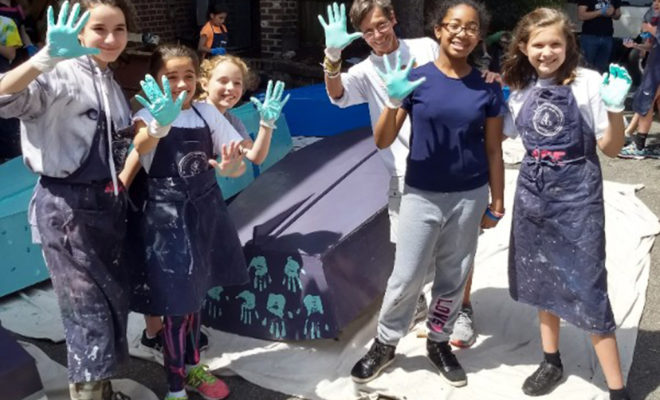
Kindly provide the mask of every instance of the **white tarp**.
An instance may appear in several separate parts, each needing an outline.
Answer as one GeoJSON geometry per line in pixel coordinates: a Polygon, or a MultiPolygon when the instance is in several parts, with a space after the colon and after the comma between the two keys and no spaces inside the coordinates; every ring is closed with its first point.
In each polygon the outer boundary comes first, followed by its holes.
{"type": "MultiPolygon", "coordinates": [[[[262,387],[310,399],[345,400],[358,399],[369,393],[379,393],[395,399],[514,399],[525,398],[520,389],[524,379],[535,369],[542,356],[535,309],[515,302],[509,297],[507,286],[507,256],[510,225],[510,211],[498,227],[483,234],[480,239],[472,292],[472,300],[479,339],[471,349],[457,350],[457,356],[468,374],[468,387],[455,389],[444,383],[425,356],[425,339],[417,336],[424,331],[422,327],[406,336],[399,344],[395,361],[382,376],[367,385],[354,385],[349,376],[350,368],[367,350],[376,330],[377,303],[346,328],[337,340],[329,340],[286,343],[264,341],[210,330],[210,349],[203,354],[203,361],[218,372],[235,373],[262,387]]],[[[650,250],[660,229],[657,217],[635,196],[636,186],[606,182],[605,187],[608,282],[610,297],[619,329],[617,333],[623,369],[626,375],[630,368],[639,324],[644,305],[650,265],[650,250]]],[[[605,384],[588,336],[573,326],[562,324],[560,351],[562,355],[566,379],[548,398],[567,400],[606,399],[605,384]]],[[[53,310],[38,302],[15,297],[0,304],[0,319],[6,328],[25,335],[35,327],[46,325],[41,318],[53,318],[53,315],[39,315],[38,310],[53,310]]],[[[128,333],[131,355],[149,358],[136,347],[144,324],[140,315],[131,314],[128,333]]],[[[506,170],[506,209],[511,211],[517,171],[506,170]]],[[[61,337],[61,325],[52,321],[48,323],[52,337],[61,337]]]]}

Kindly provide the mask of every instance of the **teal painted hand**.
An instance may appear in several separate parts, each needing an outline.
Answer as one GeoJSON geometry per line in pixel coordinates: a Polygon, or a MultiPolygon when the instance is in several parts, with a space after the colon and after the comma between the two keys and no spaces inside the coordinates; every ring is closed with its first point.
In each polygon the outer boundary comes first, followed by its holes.
{"type": "MultiPolygon", "coordinates": [[[[286,334],[286,328],[284,318],[284,310],[286,302],[284,295],[270,293],[267,302],[267,311],[275,317],[270,317],[269,327],[269,331],[272,336],[276,338],[283,338],[286,334]]],[[[264,319],[262,323],[264,327],[268,319],[264,319]]]]}
{"type": "MultiPolygon", "coordinates": [[[[316,339],[321,338],[321,317],[324,313],[322,301],[320,296],[306,295],[303,300],[307,315],[305,320],[303,333],[307,339],[316,339]]],[[[327,332],[328,329],[327,324],[325,327],[327,332]]]]}
{"type": "Polygon", "coordinates": [[[622,112],[625,108],[624,102],[632,84],[632,80],[626,69],[616,64],[610,64],[609,73],[603,74],[603,81],[600,87],[600,96],[607,110],[611,112],[622,112]]]}
{"type": "Polygon", "coordinates": [[[56,23],[52,6],[48,6],[47,15],[48,24],[47,29],[47,41],[50,57],[65,58],[73,58],[85,55],[92,55],[101,53],[98,48],[89,48],[81,46],[78,36],[91,15],[88,10],[78,19],[80,12],[80,4],[76,3],[73,7],[70,15],[69,12],[70,4],[66,0],[62,6],[56,23]]]}
{"type": "Polygon", "coordinates": [[[162,91],[153,77],[148,73],[143,80],[139,82],[148,100],[139,95],[135,96],[136,100],[148,110],[160,126],[168,126],[177,118],[181,110],[186,95],[186,91],[182,91],[175,102],[173,101],[169,82],[166,76],[162,76],[162,91]]]}
{"type": "Polygon", "coordinates": [[[305,271],[300,268],[300,264],[296,261],[295,261],[291,256],[287,257],[287,262],[284,268],[284,273],[285,275],[282,281],[282,285],[286,285],[287,289],[293,293],[297,293],[297,290],[302,290],[302,284],[300,278],[300,273],[305,274],[305,271]]]}
{"type": "Polygon", "coordinates": [[[342,50],[355,40],[363,36],[359,31],[348,35],[346,26],[347,24],[345,4],[339,6],[335,1],[332,5],[328,5],[327,10],[327,14],[328,22],[326,22],[322,15],[318,15],[318,19],[322,26],[325,32],[326,55],[333,61],[337,61],[340,59],[342,50]]]}
{"type": "Polygon", "coordinates": [[[413,82],[408,80],[408,76],[413,66],[415,61],[414,57],[411,58],[407,66],[402,70],[401,53],[397,50],[395,55],[396,61],[394,68],[392,68],[387,55],[383,57],[384,61],[385,71],[376,68],[376,71],[384,82],[390,100],[391,106],[399,107],[403,99],[424,82],[427,78],[423,77],[413,82]]]}
{"type": "Polygon", "coordinates": [[[213,318],[217,318],[222,316],[222,309],[220,304],[222,296],[224,289],[222,286],[218,286],[209,290],[205,299],[205,303],[204,307],[207,311],[208,315],[213,318]]]}
{"type": "Polygon", "coordinates": [[[240,299],[244,301],[241,305],[241,314],[240,318],[242,323],[246,325],[251,325],[253,321],[258,320],[259,315],[255,308],[256,307],[255,296],[253,293],[247,290],[244,290],[236,296],[236,299],[240,299]]]}
{"type": "Polygon", "coordinates": [[[265,257],[261,256],[256,256],[252,258],[252,259],[248,267],[249,272],[253,267],[254,269],[253,287],[261,292],[267,288],[270,283],[272,283],[272,279],[268,271],[268,268],[265,257]]]}
{"type": "Polygon", "coordinates": [[[273,90],[273,81],[269,80],[263,104],[257,98],[253,97],[249,98],[255,106],[261,117],[261,123],[272,129],[275,129],[275,123],[279,118],[283,108],[288,101],[290,96],[289,93],[282,101],[282,97],[285,85],[282,81],[277,81],[273,90]]]}

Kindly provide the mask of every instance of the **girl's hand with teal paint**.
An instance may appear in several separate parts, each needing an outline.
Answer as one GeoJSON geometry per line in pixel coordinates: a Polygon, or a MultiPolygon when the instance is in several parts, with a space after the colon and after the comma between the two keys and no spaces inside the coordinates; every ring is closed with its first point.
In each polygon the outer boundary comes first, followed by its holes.
{"type": "Polygon", "coordinates": [[[275,123],[279,118],[283,108],[289,100],[290,95],[287,95],[282,101],[282,97],[285,85],[282,81],[277,81],[273,89],[273,81],[269,80],[267,87],[267,89],[263,103],[253,96],[250,99],[257,109],[261,118],[260,124],[271,129],[276,129],[275,123]]]}
{"type": "Polygon", "coordinates": [[[414,57],[411,58],[407,66],[402,69],[401,55],[399,51],[395,52],[396,64],[392,69],[387,55],[383,57],[384,61],[385,71],[376,68],[376,71],[385,84],[389,98],[389,104],[386,105],[390,108],[396,108],[400,107],[403,100],[406,97],[426,80],[425,76],[413,82],[408,80],[408,76],[413,66],[415,61],[414,57]]]}
{"type": "MultiPolygon", "coordinates": [[[[146,108],[152,115],[157,122],[162,127],[169,126],[178,116],[181,110],[187,92],[183,91],[178,97],[176,101],[173,101],[169,82],[166,76],[162,76],[162,91],[155,79],[151,75],[147,74],[144,80],[139,82],[148,100],[139,95],[135,96],[136,100],[146,108]]],[[[161,136],[154,134],[150,129],[150,134],[155,137],[162,137],[166,136],[167,132],[161,136]]]]}
{"type": "Polygon", "coordinates": [[[609,73],[603,74],[603,81],[600,87],[600,96],[608,111],[617,113],[622,112],[625,108],[624,102],[632,84],[632,80],[626,69],[616,64],[610,64],[609,73]]]}

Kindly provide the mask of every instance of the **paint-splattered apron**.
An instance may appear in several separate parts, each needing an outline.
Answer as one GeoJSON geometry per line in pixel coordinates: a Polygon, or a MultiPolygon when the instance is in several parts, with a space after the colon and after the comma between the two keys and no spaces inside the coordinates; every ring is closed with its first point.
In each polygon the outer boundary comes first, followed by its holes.
{"type": "MultiPolygon", "coordinates": [[[[158,143],[146,183],[145,201],[137,212],[129,212],[130,225],[140,237],[135,240],[129,236],[131,257],[132,287],[131,309],[150,315],[183,315],[199,311],[208,290],[214,286],[242,284],[248,281],[247,269],[241,245],[215,177],[215,170],[209,166],[208,161],[214,154],[209,126],[204,122],[204,128],[174,128],[158,143]]],[[[141,189],[132,185],[131,192],[141,189]]],[[[204,120],[197,110],[193,107],[198,116],[204,120]]]]}
{"type": "Polygon", "coordinates": [[[634,95],[632,107],[633,111],[645,116],[652,107],[656,92],[660,84],[660,58],[658,46],[660,42],[660,29],[658,29],[653,41],[653,46],[648,56],[640,84],[634,95]]]}
{"type": "MultiPolygon", "coordinates": [[[[126,328],[129,293],[126,289],[127,278],[121,264],[122,245],[126,227],[126,193],[114,194],[110,173],[106,115],[101,106],[99,88],[95,84],[100,110],[89,110],[88,117],[98,120],[89,154],[77,170],[65,178],[40,177],[33,199],[36,222],[44,256],[59,303],[65,330],[68,355],[69,382],[85,382],[106,379],[115,374],[117,365],[127,358],[126,328]]],[[[132,127],[118,131],[112,128],[113,161],[118,168],[122,166],[133,132],[132,127]]]]}
{"type": "Polygon", "coordinates": [[[514,299],[553,313],[573,324],[592,333],[610,333],[616,328],[607,292],[607,276],[604,262],[605,254],[604,212],[601,171],[596,151],[596,141],[594,133],[583,119],[569,86],[535,87],[516,118],[516,126],[527,152],[520,168],[514,206],[509,258],[509,274],[510,294],[514,299]]]}

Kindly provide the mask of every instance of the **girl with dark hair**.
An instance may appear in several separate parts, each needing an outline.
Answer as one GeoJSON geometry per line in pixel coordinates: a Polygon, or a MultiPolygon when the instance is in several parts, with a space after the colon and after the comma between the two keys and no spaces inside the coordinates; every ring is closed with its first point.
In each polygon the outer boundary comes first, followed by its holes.
{"type": "MultiPolygon", "coordinates": [[[[145,107],[135,115],[136,134],[134,143],[139,159],[132,153],[121,176],[129,183],[140,164],[146,173],[145,179],[132,182],[130,191],[138,206],[129,213],[129,233],[127,238],[132,290],[131,309],[147,315],[164,317],[162,333],[164,362],[169,388],[166,400],[187,399],[186,389],[197,392],[207,400],[223,399],[230,394],[227,385],[207,371],[207,367],[200,364],[199,347],[200,311],[207,292],[211,287],[243,284],[248,278],[242,247],[215,177],[215,169],[223,176],[237,177],[245,171],[244,157],[253,160],[266,155],[271,140],[257,140],[251,149],[241,147],[242,137],[212,103],[193,102],[200,72],[199,61],[195,51],[182,45],[165,45],[157,48],[152,55],[150,70],[155,78],[148,74],[141,84],[147,99],[140,96],[135,97],[145,107]]],[[[281,101],[284,83],[270,84],[264,103],[256,101],[264,123],[272,127],[279,116],[285,101],[281,101]]]]}
{"type": "Polygon", "coordinates": [[[477,69],[469,65],[468,58],[486,31],[489,18],[482,3],[471,0],[451,0],[442,4],[436,14],[434,32],[441,49],[437,59],[411,70],[415,60],[409,60],[407,68],[401,70],[400,55],[394,67],[385,57],[385,71],[379,72],[390,98],[375,127],[374,135],[377,146],[382,149],[393,143],[405,119],[410,116],[412,126],[398,230],[405,234],[398,238],[393,272],[389,279],[378,321],[377,337],[367,354],[355,364],[351,373],[353,380],[360,383],[372,380],[393,361],[396,343],[407,333],[420,291],[430,267],[435,273],[432,289],[432,300],[427,319],[429,334],[427,342],[428,357],[448,384],[455,386],[467,385],[467,375],[451,350],[449,339],[459,312],[466,282],[473,263],[480,228],[493,228],[504,213],[503,195],[504,175],[501,145],[503,102],[501,89],[497,83],[487,84],[477,69]],[[488,202],[489,187],[491,195],[490,206],[488,202]]]}
{"type": "Polygon", "coordinates": [[[86,0],[71,7],[68,2],[64,2],[56,22],[53,10],[49,8],[46,46],[26,62],[0,77],[0,109],[4,116],[20,118],[21,122],[21,143],[24,161],[29,169],[40,175],[28,212],[35,241],[40,241],[61,311],[66,334],[71,399],[126,399],[121,393],[113,394],[108,379],[115,374],[119,362],[127,358],[126,325],[128,295],[120,266],[121,245],[125,231],[125,198],[115,172],[122,167],[132,134],[128,103],[107,65],[119,57],[127,43],[126,8],[121,0],[86,0]],[[87,9],[79,19],[81,9],[87,9]]]}
{"type": "Polygon", "coordinates": [[[504,78],[512,90],[508,103],[510,111],[505,127],[506,134],[512,136],[520,134],[527,152],[520,168],[515,198],[509,255],[509,289],[513,299],[537,307],[544,358],[537,370],[526,379],[522,387],[524,393],[531,396],[547,395],[562,380],[563,370],[558,348],[560,317],[589,333],[609,387],[611,400],[627,399],[614,332],[616,327],[607,292],[607,273],[605,267],[605,243],[602,177],[596,147],[610,157],[616,156],[624,142],[622,111],[631,80],[624,68],[611,64],[609,74],[602,78],[597,72],[578,67],[579,51],[569,20],[560,10],[539,8],[523,17],[515,29],[504,67],[504,78]]]}

